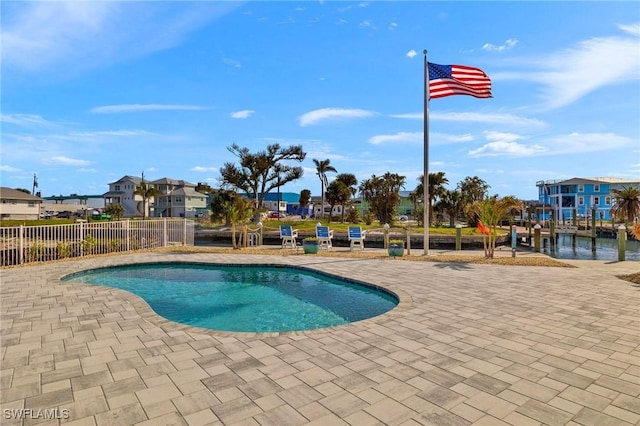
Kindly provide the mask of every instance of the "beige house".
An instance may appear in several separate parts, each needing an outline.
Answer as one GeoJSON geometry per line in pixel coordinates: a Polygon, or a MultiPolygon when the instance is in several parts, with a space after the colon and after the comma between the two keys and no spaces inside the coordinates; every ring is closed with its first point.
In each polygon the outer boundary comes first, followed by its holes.
{"type": "Polygon", "coordinates": [[[154,186],[158,194],[155,198],[153,205],[153,214],[150,216],[161,217],[179,217],[194,218],[202,211],[207,209],[207,195],[196,191],[196,185],[183,180],[178,180],[167,178],[162,178],[148,183],[154,186]]]}
{"type": "Polygon", "coordinates": [[[0,218],[5,219],[34,220],[39,219],[41,205],[43,201],[41,198],[27,193],[10,188],[4,187],[0,187],[0,218]]]}

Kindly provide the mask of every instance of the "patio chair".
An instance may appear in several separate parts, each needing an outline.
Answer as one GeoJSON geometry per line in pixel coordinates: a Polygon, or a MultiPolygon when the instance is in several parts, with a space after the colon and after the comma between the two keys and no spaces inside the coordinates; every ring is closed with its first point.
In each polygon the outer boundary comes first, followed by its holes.
{"type": "Polygon", "coordinates": [[[280,237],[282,240],[282,248],[289,247],[294,248],[298,247],[297,246],[296,238],[298,237],[298,230],[292,229],[291,225],[280,225],[280,237]]]}
{"type": "Polygon", "coordinates": [[[318,240],[320,247],[329,250],[332,246],[333,230],[330,230],[328,226],[316,225],[316,236],[318,240]]]}
{"type": "Polygon", "coordinates": [[[350,250],[352,251],[355,246],[359,245],[362,250],[364,250],[364,243],[366,231],[363,231],[361,227],[350,226],[348,229],[348,238],[350,242],[350,250]]]}

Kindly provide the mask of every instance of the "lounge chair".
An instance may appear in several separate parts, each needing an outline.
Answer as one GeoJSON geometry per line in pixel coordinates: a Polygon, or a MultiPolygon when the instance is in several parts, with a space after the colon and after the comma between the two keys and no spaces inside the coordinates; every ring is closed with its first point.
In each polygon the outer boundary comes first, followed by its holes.
{"type": "Polygon", "coordinates": [[[280,237],[282,240],[282,248],[288,247],[295,248],[297,247],[296,239],[298,236],[298,230],[292,229],[291,225],[280,225],[280,237]]]}
{"type": "Polygon", "coordinates": [[[350,226],[348,229],[348,238],[350,242],[350,249],[352,250],[358,244],[363,251],[364,249],[364,243],[366,231],[363,231],[361,227],[350,226]]]}
{"type": "Polygon", "coordinates": [[[328,250],[332,247],[333,230],[330,230],[328,226],[324,226],[318,225],[316,228],[316,236],[318,240],[320,248],[324,248],[328,250]]]}

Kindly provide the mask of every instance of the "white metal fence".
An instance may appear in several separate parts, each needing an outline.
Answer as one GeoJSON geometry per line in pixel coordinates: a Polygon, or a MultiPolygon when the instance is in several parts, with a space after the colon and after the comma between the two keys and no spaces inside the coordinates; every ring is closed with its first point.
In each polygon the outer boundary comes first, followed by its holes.
{"type": "Polygon", "coordinates": [[[163,218],[146,220],[126,220],[114,222],[94,222],[57,225],[5,227],[0,228],[0,267],[36,262],[50,261],[67,258],[154,248],[176,245],[192,246],[194,242],[194,231],[195,225],[194,220],[163,218]]]}

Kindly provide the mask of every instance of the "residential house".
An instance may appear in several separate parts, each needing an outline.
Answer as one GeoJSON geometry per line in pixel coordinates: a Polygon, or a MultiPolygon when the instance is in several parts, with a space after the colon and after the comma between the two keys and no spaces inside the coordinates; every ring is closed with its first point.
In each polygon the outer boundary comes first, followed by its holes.
{"type": "MultiPolygon", "coordinates": [[[[308,216],[312,214],[313,200],[304,210],[299,204],[300,194],[292,192],[270,192],[265,195],[263,201],[263,208],[269,211],[277,211],[291,215],[303,215],[308,216]]],[[[238,194],[253,201],[255,198],[254,194],[240,193],[238,194]]]]}
{"type": "MultiPolygon", "coordinates": [[[[572,219],[574,214],[579,218],[591,217],[595,210],[596,219],[611,220],[610,210],[614,203],[613,190],[618,190],[624,187],[635,187],[640,189],[640,180],[633,180],[610,177],[576,178],[571,179],[539,181],[536,184],[539,194],[539,202],[555,212],[557,220],[572,219]]],[[[549,219],[550,215],[548,212],[539,212],[541,219],[549,219]]]]}
{"type": "Polygon", "coordinates": [[[208,210],[207,195],[196,191],[196,185],[183,180],[177,180],[169,178],[163,178],[149,182],[149,184],[154,186],[158,194],[155,198],[152,206],[155,217],[180,217],[193,218],[200,215],[203,211],[208,210]]]}
{"type": "Polygon", "coordinates": [[[43,200],[41,198],[22,191],[6,187],[0,187],[0,219],[38,220],[39,218],[41,205],[43,200]]]}
{"type": "MultiPolygon", "coordinates": [[[[109,183],[109,191],[103,195],[105,201],[105,205],[118,204],[122,206],[124,210],[123,217],[141,217],[143,210],[143,197],[135,194],[137,186],[142,182],[142,178],[127,175],[114,182],[109,183]]],[[[149,211],[149,199],[146,204],[147,212],[149,211]]],[[[149,216],[149,213],[144,216],[149,216]]]]}

